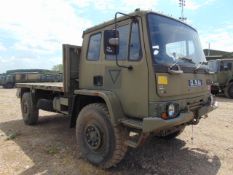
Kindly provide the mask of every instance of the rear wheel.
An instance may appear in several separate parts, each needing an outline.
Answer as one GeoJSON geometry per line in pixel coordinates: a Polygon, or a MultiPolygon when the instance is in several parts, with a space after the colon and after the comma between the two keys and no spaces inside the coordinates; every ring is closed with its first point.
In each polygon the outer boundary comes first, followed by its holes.
{"type": "Polygon", "coordinates": [[[34,104],[32,96],[30,92],[27,92],[23,94],[21,101],[21,109],[24,122],[27,125],[33,125],[37,124],[38,118],[38,114],[39,112],[37,106],[36,108],[36,104],[34,104]]]}
{"type": "Polygon", "coordinates": [[[103,168],[109,168],[120,162],[124,156],[127,151],[127,147],[124,142],[127,136],[127,131],[119,126],[113,126],[110,120],[109,113],[105,104],[98,103],[94,103],[86,106],[81,111],[78,116],[76,123],[76,137],[77,141],[78,149],[83,157],[93,164],[97,165],[103,168]]]}

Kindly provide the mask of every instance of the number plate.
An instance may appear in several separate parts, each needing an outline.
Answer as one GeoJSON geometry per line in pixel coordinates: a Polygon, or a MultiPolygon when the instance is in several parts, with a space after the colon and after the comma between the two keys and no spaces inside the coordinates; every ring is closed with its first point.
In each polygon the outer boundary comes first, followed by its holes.
{"type": "Polygon", "coordinates": [[[198,87],[202,86],[202,80],[189,80],[189,86],[192,87],[198,87]]]}

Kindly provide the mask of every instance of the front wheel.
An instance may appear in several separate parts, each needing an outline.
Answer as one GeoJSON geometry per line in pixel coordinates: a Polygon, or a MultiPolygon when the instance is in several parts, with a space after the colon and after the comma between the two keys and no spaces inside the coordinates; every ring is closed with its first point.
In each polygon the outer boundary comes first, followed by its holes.
{"type": "Polygon", "coordinates": [[[124,143],[127,136],[127,131],[119,126],[113,126],[110,120],[109,113],[107,108],[105,104],[99,103],[93,103],[95,104],[90,104],[84,107],[80,112],[77,119],[76,124],[76,137],[77,141],[78,149],[83,157],[93,164],[94,164],[103,168],[109,168],[115,165],[121,161],[127,151],[127,145],[124,143]]]}
{"type": "Polygon", "coordinates": [[[229,98],[233,98],[233,82],[231,83],[225,88],[224,92],[225,96],[229,98]]]}

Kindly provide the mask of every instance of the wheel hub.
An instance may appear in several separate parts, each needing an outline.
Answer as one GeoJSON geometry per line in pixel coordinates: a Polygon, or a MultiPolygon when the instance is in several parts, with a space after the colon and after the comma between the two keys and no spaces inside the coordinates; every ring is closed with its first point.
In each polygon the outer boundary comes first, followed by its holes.
{"type": "Polygon", "coordinates": [[[90,148],[94,150],[98,149],[101,145],[101,135],[100,131],[98,127],[92,124],[93,125],[88,125],[85,130],[85,137],[88,144],[90,148]]]}

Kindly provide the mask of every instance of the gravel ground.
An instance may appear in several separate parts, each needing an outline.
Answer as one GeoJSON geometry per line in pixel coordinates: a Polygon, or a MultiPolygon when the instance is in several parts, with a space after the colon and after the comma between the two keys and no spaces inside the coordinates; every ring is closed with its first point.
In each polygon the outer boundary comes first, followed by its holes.
{"type": "Polygon", "coordinates": [[[193,127],[193,135],[191,126],[186,127],[185,131],[176,139],[169,141],[154,138],[147,141],[144,146],[136,149],[129,149],[125,159],[115,167],[108,170],[103,170],[91,165],[77,155],[76,151],[75,134],[75,130],[69,128],[69,119],[63,115],[41,111],[38,126],[25,126],[21,116],[19,99],[16,98],[16,89],[0,89],[0,175],[4,174],[21,174],[25,175],[38,174],[49,174],[104,175],[130,174],[134,175],[138,174],[153,175],[164,175],[168,174],[175,175],[187,175],[192,174],[205,175],[209,174],[211,175],[233,175],[233,100],[227,99],[222,97],[218,97],[219,105],[218,109],[209,114],[209,117],[200,121],[199,125],[193,127]],[[194,139],[192,140],[192,134],[194,139]]]}

